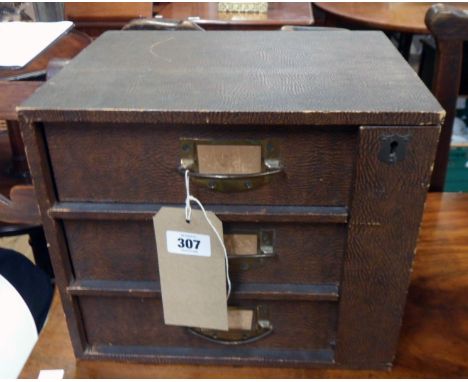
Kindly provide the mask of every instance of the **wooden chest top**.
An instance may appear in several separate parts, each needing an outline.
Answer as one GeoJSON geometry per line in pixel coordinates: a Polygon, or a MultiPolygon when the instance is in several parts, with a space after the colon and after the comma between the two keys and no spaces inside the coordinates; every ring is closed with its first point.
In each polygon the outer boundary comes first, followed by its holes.
{"type": "Polygon", "coordinates": [[[213,123],[313,124],[353,124],[418,125],[439,123],[443,113],[440,106],[388,39],[380,32],[259,32],[199,32],[121,31],[105,33],[87,48],[53,79],[49,81],[20,108],[24,110],[50,110],[54,112],[47,118],[57,120],[118,121],[149,122],[213,123]]]}

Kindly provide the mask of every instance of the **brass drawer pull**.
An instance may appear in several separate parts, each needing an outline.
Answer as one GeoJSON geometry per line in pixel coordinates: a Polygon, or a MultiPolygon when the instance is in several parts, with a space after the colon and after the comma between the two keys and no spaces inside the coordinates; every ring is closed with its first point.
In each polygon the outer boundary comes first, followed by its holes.
{"type": "Polygon", "coordinates": [[[182,175],[189,169],[191,179],[196,183],[207,187],[212,190],[224,192],[245,191],[257,188],[269,182],[272,176],[283,172],[283,167],[279,158],[279,150],[278,145],[275,141],[270,139],[255,141],[251,140],[237,141],[221,141],[190,139],[180,139],[180,146],[181,151],[179,171],[182,175]]]}
{"type": "Polygon", "coordinates": [[[225,345],[241,345],[251,343],[259,340],[267,336],[272,333],[273,327],[269,320],[267,308],[261,305],[254,309],[248,309],[236,307],[228,307],[229,331],[224,331],[199,328],[189,328],[188,331],[197,336],[212,342],[225,345]]]}
{"type": "Polygon", "coordinates": [[[229,232],[225,233],[224,238],[225,243],[231,268],[234,269],[244,271],[258,267],[265,263],[266,259],[276,257],[275,246],[275,234],[274,230],[261,230],[256,232],[229,232]]]}

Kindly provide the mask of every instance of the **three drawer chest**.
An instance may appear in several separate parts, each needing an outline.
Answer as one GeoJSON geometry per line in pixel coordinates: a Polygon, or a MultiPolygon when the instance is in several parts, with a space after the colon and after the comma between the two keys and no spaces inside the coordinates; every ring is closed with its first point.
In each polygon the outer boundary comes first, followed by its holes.
{"type": "Polygon", "coordinates": [[[19,108],[21,127],[51,257],[74,349],[77,358],[156,362],[383,369],[391,367],[395,356],[417,238],[444,111],[382,32],[191,32],[123,31],[104,33],[19,108]],[[164,325],[153,218],[162,206],[183,206],[185,198],[184,171],[189,170],[192,193],[222,220],[233,291],[228,301],[232,327],[227,331],[164,325]]]}

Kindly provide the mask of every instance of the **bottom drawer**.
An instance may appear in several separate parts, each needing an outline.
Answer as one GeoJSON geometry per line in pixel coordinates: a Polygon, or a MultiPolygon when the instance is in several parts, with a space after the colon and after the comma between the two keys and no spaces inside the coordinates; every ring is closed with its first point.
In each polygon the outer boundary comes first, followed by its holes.
{"type": "Polygon", "coordinates": [[[77,296],[82,313],[88,346],[84,355],[133,358],[141,360],[145,356],[153,361],[163,361],[167,359],[185,361],[201,358],[205,361],[232,363],[238,361],[301,363],[316,362],[332,364],[337,312],[337,304],[333,302],[273,301],[233,300],[230,304],[243,312],[254,311],[252,329],[258,326],[258,319],[262,320],[261,325],[265,330],[258,336],[258,340],[253,339],[242,320],[235,313],[230,325],[235,326],[230,332],[243,332],[243,339],[235,344],[227,344],[217,343],[210,332],[211,340],[202,336],[184,327],[164,325],[161,300],[153,298],[77,296]]]}

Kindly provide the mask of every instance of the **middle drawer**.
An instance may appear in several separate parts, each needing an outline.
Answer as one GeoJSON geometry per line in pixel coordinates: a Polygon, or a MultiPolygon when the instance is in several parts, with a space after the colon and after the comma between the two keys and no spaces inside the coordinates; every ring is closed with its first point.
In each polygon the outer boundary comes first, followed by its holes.
{"type": "MultiPolygon", "coordinates": [[[[225,223],[223,225],[230,263],[230,277],[234,283],[264,283],[287,284],[337,283],[340,279],[340,274],[346,234],[346,224],[286,223],[225,223]]],[[[76,279],[122,280],[135,281],[159,281],[156,245],[152,220],[131,221],[111,220],[63,220],[64,227],[76,279]]]]}

